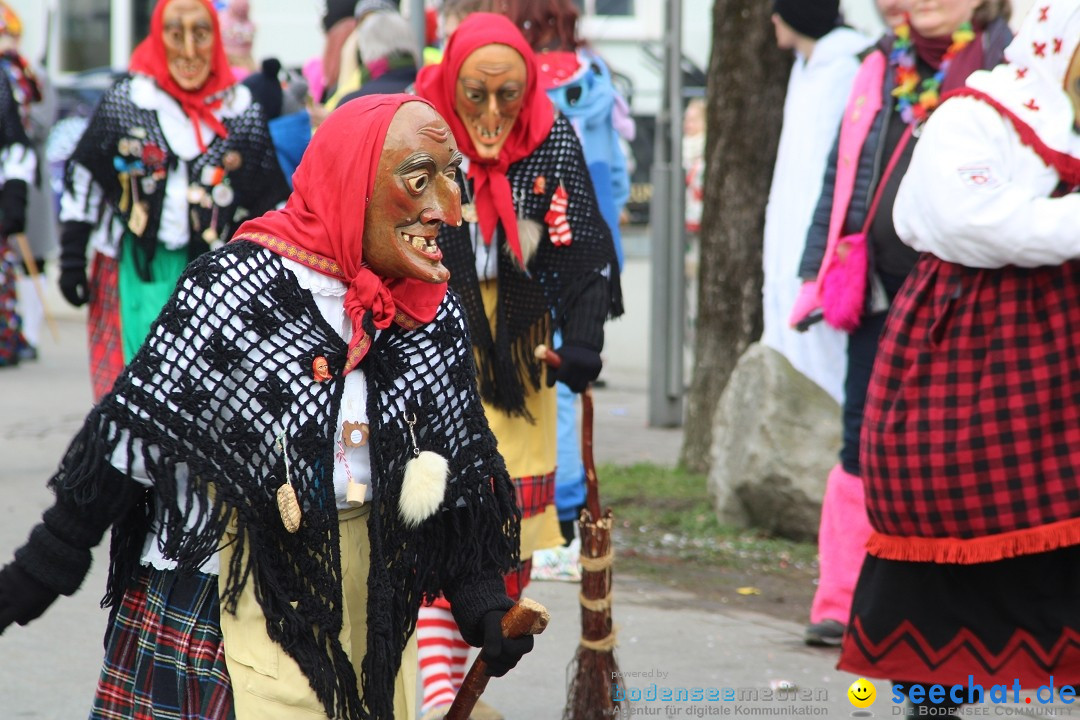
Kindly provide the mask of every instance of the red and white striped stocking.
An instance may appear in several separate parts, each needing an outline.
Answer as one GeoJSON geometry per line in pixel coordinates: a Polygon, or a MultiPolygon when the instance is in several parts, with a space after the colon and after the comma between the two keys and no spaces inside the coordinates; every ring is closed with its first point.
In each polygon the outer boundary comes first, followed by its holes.
{"type": "Polygon", "coordinates": [[[463,638],[445,600],[440,597],[434,605],[420,607],[416,630],[418,645],[419,670],[422,687],[422,704],[420,710],[421,715],[436,707],[451,704],[464,678],[470,647],[463,638]]]}

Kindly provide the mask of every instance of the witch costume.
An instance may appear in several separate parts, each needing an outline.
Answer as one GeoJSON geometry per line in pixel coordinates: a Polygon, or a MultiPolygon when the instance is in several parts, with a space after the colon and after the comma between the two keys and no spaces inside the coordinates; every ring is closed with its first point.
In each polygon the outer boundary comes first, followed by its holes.
{"type": "Polygon", "coordinates": [[[148,717],[165,709],[199,719],[232,717],[229,677],[233,677],[237,717],[288,717],[299,708],[347,719],[404,717],[398,671],[422,601],[445,592],[474,645],[485,641],[485,615],[511,607],[501,576],[517,563],[519,519],[512,487],[479,403],[464,310],[444,284],[380,277],[362,259],[367,205],[342,204],[345,196],[372,197],[385,136],[396,113],[416,97],[399,95],[357,99],[323,123],[295,177],[295,191],[285,209],[246,223],[232,243],[191,263],[144,344],[106,398],[91,412],[51,482],[58,500],[0,576],[0,626],[31,621],[59,594],[75,592],[89,567],[91,548],[114,526],[107,603],[113,609],[107,654],[93,717],[148,717]],[[317,706],[292,705],[282,687],[287,666],[298,670],[302,690],[313,691],[317,706]],[[420,505],[413,459],[444,458],[442,483],[429,472],[420,505]],[[358,598],[342,587],[362,584],[358,598]],[[252,683],[282,694],[270,698],[252,683]],[[251,640],[254,629],[270,641],[251,640]]]}
{"type": "Polygon", "coordinates": [[[170,0],[161,0],[155,8],[148,37],[135,50],[130,65],[131,76],[123,78],[104,95],[68,163],[61,207],[60,289],[72,305],[89,304],[88,328],[94,397],[99,400],[140,346],[151,323],[169,297],[182,270],[192,259],[227,241],[245,218],[257,216],[284,201],[290,190],[278,164],[263,109],[233,77],[221,41],[217,16],[208,0],[201,0],[212,17],[215,42],[209,78],[197,91],[184,90],[170,74],[163,37],[163,14],[170,0]],[[94,248],[89,284],[87,278],[87,244],[94,248]]]}
{"type": "MultiPolygon", "coordinates": [[[[534,551],[564,544],[554,504],[556,455],[556,374],[546,372],[533,353],[538,344],[551,344],[552,329],[562,330],[560,379],[578,393],[600,372],[605,320],[622,314],[617,261],[610,231],[601,214],[578,137],[569,121],[557,113],[542,87],[534,53],[516,26],[506,16],[473,12],[452,34],[441,63],[421,69],[416,84],[416,94],[429,100],[447,120],[468,162],[461,180],[464,225],[442,227],[439,238],[452,289],[460,295],[471,333],[480,393],[488,419],[514,482],[522,515],[521,552],[524,567],[507,579],[510,593],[519,592],[529,581],[529,562],[534,551]],[[493,45],[509,46],[524,61],[525,78],[520,109],[495,160],[482,157],[456,107],[455,95],[463,65],[476,50],[493,45]]],[[[462,665],[458,649],[441,629],[454,624],[441,600],[435,608],[423,608],[419,630],[426,710],[437,711],[438,697],[451,698],[454,692],[448,681],[440,692],[430,686],[425,668],[435,667],[435,655],[425,659],[425,642],[445,645],[431,650],[445,662],[462,665]]],[[[458,670],[430,671],[450,679],[458,670]]]]}
{"type": "Polygon", "coordinates": [[[972,73],[966,86],[947,99],[926,124],[894,204],[899,237],[923,254],[893,301],[870,382],[861,442],[867,505],[872,527],[839,668],[866,676],[935,684],[1019,684],[1023,687],[1080,683],[1080,453],[1080,369],[1072,317],[1078,298],[1080,146],[1075,109],[1080,106],[1080,1],[1068,0],[1034,6],[997,69],[972,73]]]}
{"type": "MultiPolygon", "coordinates": [[[[17,307],[17,270],[20,258],[10,237],[25,230],[29,187],[35,183],[38,159],[26,131],[29,121],[29,106],[41,99],[39,84],[25,60],[15,50],[0,54],[0,367],[17,365],[27,345],[22,329],[22,322],[17,307]]],[[[0,3],[0,35],[18,38],[21,34],[21,23],[17,15],[4,3],[0,3]]]]}

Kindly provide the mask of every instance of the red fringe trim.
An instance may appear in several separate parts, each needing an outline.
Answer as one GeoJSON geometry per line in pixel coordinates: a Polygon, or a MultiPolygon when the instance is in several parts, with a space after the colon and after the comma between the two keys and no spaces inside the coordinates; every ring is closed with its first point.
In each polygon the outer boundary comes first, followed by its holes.
{"type": "Polygon", "coordinates": [[[944,564],[976,564],[996,561],[1008,558],[1045,552],[1073,545],[1080,544],[1080,518],[1072,518],[1043,526],[969,539],[908,537],[889,535],[878,532],[873,532],[867,543],[867,552],[876,558],[909,562],[928,562],[944,564]]]}
{"type": "Polygon", "coordinates": [[[1063,181],[1070,185],[1080,185],[1080,159],[1053,149],[1046,145],[1038,136],[1033,129],[1010,110],[992,97],[982,92],[969,87],[964,87],[943,95],[942,101],[954,96],[966,96],[975,98],[991,106],[1012,123],[1022,143],[1030,148],[1050,166],[1056,170],[1063,181]]]}

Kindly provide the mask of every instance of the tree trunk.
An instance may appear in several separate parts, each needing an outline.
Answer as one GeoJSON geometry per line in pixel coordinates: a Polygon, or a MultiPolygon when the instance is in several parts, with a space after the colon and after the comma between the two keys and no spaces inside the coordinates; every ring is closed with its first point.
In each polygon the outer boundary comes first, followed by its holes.
{"type": "Polygon", "coordinates": [[[784,98],[791,65],[790,54],[777,48],[770,18],[772,3],[757,0],[715,0],[713,11],[713,44],[709,66],[707,93],[707,135],[705,153],[704,211],[701,224],[697,331],[681,462],[688,469],[704,473],[709,467],[714,410],[741,353],[762,334],[762,248],[765,211],[782,122],[784,98]]]}

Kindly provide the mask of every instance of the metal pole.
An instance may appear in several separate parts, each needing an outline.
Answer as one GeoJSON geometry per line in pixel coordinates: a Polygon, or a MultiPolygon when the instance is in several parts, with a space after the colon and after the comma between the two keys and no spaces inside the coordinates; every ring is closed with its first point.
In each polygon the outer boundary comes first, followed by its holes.
{"type": "Polygon", "coordinates": [[[410,23],[416,39],[418,52],[419,52],[418,64],[422,64],[423,52],[426,42],[426,27],[425,4],[425,0],[407,0],[408,4],[407,10],[410,23]]]}
{"type": "Polygon", "coordinates": [[[129,63],[134,43],[132,35],[134,31],[134,7],[131,0],[113,0],[110,15],[110,66],[115,69],[126,69],[129,63]]]}
{"type": "Polygon", "coordinates": [[[667,4],[664,47],[665,89],[657,118],[652,175],[653,194],[650,210],[652,275],[651,279],[650,370],[648,417],[650,426],[668,427],[681,426],[683,419],[683,346],[685,315],[683,213],[684,178],[681,163],[681,122],[682,100],[681,63],[681,0],[670,0],[667,4]]]}

